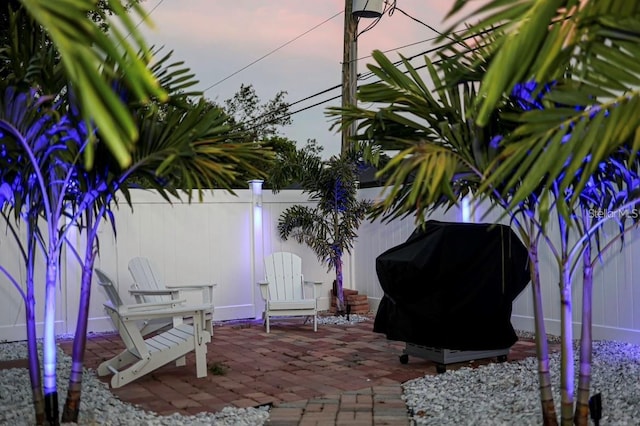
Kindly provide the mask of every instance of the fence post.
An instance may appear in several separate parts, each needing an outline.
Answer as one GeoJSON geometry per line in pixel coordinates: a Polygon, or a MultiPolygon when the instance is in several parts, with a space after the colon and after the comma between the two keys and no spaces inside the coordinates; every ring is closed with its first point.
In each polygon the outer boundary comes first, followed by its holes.
{"type": "Polygon", "coordinates": [[[250,180],[249,185],[252,192],[251,199],[251,224],[252,228],[251,236],[252,254],[251,252],[252,266],[251,272],[255,311],[255,318],[261,318],[264,306],[257,284],[257,280],[264,278],[264,268],[263,264],[264,254],[264,241],[263,210],[262,185],[264,180],[250,180]]]}

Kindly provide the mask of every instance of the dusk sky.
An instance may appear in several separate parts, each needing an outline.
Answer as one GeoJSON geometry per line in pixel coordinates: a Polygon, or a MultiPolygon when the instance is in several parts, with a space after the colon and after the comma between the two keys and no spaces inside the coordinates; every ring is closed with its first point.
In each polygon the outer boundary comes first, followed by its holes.
{"type": "MultiPolygon", "coordinates": [[[[286,100],[292,103],[340,83],[343,48],[344,0],[234,0],[230,1],[208,0],[148,0],[143,3],[155,25],[153,29],[141,25],[150,45],[165,46],[163,51],[174,50],[174,60],[183,60],[195,73],[200,82],[197,88],[205,91],[205,97],[220,102],[232,96],[242,84],[252,84],[263,101],[267,101],[282,89],[287,92],[286,100]],[[334,18],[237,74],[230,75],[337,14],[334,18]]],[[[368,71],[365,65],[372,60],[369,56],[374,49],[386,50],[398,49],[387,53],[393,61],[399,59],[398,53],[408,56],[422,52],[433,46],[431,39],[437,37],[436,33],[397,10],[392,16],[384,15],[377,25],[358,38],[358,69],[360,73],[368,71]]],[[[339,106],[340,98],[293,116],[293,125],[283,129],[283,134],[301,144],[313,137],[324,147],[325,158],[340,151],[340,135],[329,130],[330,124],[325,115],[326,106],[339,106]]],[[[397,0],[397,8],[438,30],[442,30],[452,24],[443,20],[454,0],[397,0]]],[[[291,107],[293,111],[340,94],[339,88],[291,107]]],[[[361,19],[358,29],[363,30],[373,20],[361,19]]],[[[419,65],[424,64],[421,58],[413,63],[419,65]]]]}

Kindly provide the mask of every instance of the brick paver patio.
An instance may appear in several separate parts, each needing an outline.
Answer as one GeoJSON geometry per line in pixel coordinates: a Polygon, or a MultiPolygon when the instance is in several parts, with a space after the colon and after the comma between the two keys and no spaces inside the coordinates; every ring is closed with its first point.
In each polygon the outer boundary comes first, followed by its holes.
{"type": "MultiPolygon", "coordinates": [[[[428,374],[436,374],[435,364],[413,356],[405,366],[398,361],[405,343],[388,341],[383,335],[372,332],[373,321],[350,325],[320,325],[317,334],[298,317],[273,321],[272,333],[266,334],[260,322],[254,321],[229,322],[216,325],[207,356],[209,371],[208,378],[196,379],[193,354],[187,356],[187,367],[168,365],[132,383],[112,391],[119,399],[165,416],[177,412],[188,415],[204,411],[215,412],[226,406],[249,407],[271,404],[270,423],[276,425],[409,425],[407,409],[401,398],[401,383],[428,374]]],[[[121,350],[123,346],[117,334],[91,336],[87,343],[85,366],[92,369],[121,350]]],[[[530,341],[520,341],[510,350],[509,361],[535,355],[535,345],[530,341]]],[[[450,365],[447,369],[455,369],[465,365],[477,366],[492,360],[483,360],[450,365]]],[[[61,341],[61,347],[70,355],[71,341],[61,341]]]]}

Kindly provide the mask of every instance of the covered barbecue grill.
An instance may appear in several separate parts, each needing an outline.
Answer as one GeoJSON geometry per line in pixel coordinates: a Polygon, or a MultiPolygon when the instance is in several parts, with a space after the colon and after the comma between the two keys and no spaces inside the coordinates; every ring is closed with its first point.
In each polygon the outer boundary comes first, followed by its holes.
{"type": "Polygon", "coordinates": [[[510,321],[513,301],[529,282],[528,259],[527,250],[510,227],[502,225],[439,222],[430,220],[422,230],[416,230],[406,242],[390,249],[376,259],[377,274],[384,293],[375,320],[374,331],[386,334],[388,339],[407,342],[407,348],[400,361],[408,362],[408,355],[417,355],[437,362],[440,372],[447,363],[497,356],[506,360],[509,348],[518,340],[510,321]]]}

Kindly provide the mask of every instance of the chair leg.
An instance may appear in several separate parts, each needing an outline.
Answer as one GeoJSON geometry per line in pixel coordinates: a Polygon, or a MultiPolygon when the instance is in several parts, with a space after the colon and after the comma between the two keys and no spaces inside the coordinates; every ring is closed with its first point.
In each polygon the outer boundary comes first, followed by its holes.
{"type": "Polygon", "coordinates": [[[198,378],[207,377],[207,362],[206,358],[207,348],[205,343],[196,343],[195,351],[196,365],[196,372],[198,378]]]}
{"type": "Polygon", "coordinates": [[[116,356],[108,360],[103,362],[99,365],[97,370],[98,376],[102,376],[113,373],[108,369],[111,367],[118,370],[127,365],[139,360],[139,358],[135,356],[129,351],[125,349],[116,356]]]}
{"type": "Polygon", "coordinates": [[[317,332],[317,315],[316,313],[313,317],[314,332],[317,332]]]}
{"type": "Polygon", "coordinates": [[[270,318],[268,314],[266,316],[265,314],[266,331],[266,333],[270,333],[270,318]]]}

